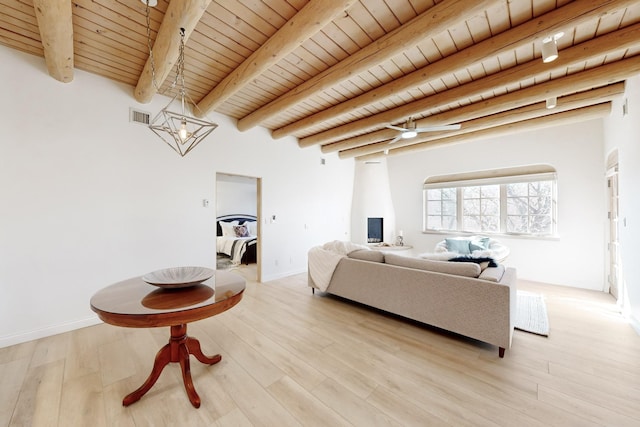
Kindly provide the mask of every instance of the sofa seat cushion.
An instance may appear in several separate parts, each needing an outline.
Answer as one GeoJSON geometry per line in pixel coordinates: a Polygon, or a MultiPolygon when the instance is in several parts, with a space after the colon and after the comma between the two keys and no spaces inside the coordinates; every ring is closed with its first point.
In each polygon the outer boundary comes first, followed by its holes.
{"type": "Polygon", "coordinates": [[[388,264],[417,269],[441,273],[450,274],[468,277],[478,278],[481,273],[481,268],[479,264],[470,262],[458,262],[436,261],[418,258],[414,258],[388,253],[385,257],[385,262],[388,264]]]}
{"type": "Polygon", "coordinates": [[[381,263],[385,263],[385,258],[384,254],[380,251],[364,249],[357,250],[350,252],[347,256],[350,258],[361,260],[381,263]]]}
{"type": "Polygon", "coordinates": [[[495,267],[488,267],[482,271],[478,278],[481,279],[490,281],[495,282],[500,282],[504,274],[505,270],[504,265],[500,264],[495,267]]]}

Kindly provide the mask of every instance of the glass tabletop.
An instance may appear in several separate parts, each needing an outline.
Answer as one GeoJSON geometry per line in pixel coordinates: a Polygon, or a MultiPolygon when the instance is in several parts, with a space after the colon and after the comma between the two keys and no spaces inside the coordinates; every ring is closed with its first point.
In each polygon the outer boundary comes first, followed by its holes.
{"type": "Polygon", "coordinates": [[[180,288],[163,288],[152,285],[142,280],[142,276],[129,279],[111,285],[99,291],[92,297],[90,302],[92,310],[96,312],[103,321],[117,325],[135,327],[164,326],[188,322],[205,318],[226,310],[236,304],[241,299],[245,286],[245,280],[240,275],[225,271],[216,271],[212,278],[192,286],[180,288]]]}

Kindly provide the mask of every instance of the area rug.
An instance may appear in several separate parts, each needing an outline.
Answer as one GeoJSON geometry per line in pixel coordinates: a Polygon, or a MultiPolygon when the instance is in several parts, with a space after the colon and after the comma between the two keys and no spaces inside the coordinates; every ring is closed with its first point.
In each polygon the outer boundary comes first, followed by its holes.
{"type": "Polygon", "coordinates": [[[231,258],[223,255],[218,255],[217,258],[216,262],[217,266],[216,265],[217,270],[224,270],[229,269],[234,266],[233,265],[231,261],[231,258]]]}
{"type": "Polygon", "coordinates": [[[549,336],[549,324],[546,306],[543,295],[522,291],[518,291],[517,296],[517,314],[515,324],[515,328],[524,331],[544,336],[549,336]]]}

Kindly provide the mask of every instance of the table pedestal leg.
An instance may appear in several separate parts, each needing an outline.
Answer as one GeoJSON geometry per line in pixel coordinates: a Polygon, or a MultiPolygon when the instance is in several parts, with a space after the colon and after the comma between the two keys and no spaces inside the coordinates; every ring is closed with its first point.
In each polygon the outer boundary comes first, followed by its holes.
{"type": "Polygon", "coordinates": [[[144,383],[138,389],[126,396],[123,400],[123,405],[127,406],[139,400],[156,382],[165,366],[171,362],[179,362],[181,367],[184,385],[189,399],[194,407],[198,408],[200,405],[200,399],[194,387],[190,371],[190,366],[189,355],[192,354],[201,362],[209,365],[217,363],[222,359],[220,354],[209,357],[203,354],[198,340],[187,336],[187,324],[180,324],[182,325],[171,326],[171,336],[169,342],[158,351],[151,373],[144,383]]]}

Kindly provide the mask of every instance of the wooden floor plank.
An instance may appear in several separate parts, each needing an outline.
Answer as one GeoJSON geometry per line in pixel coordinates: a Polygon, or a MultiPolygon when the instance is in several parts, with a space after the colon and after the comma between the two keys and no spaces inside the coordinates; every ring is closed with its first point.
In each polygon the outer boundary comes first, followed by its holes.
{"type": "Polygon", "coordinates": [[[264,388],[257,382],[253,378],[249,373],[252,367],[242,367],[233,361],[229,361],[224,370],[216,370],[215,374],[224,388],[234,401],[238,407],[250,421],[253,425],[260,426],[298,426],[302,425],[264,388]]]}
{"type": "Polygon", "coordinates": [[[63,426],[80,426],[107,427],[106,421],[105,404],[103,396],[103,387],[101,377],[99,373],[94,373],[66,381],[60,399],[60,414],[58,418],[58,425],[63,426]]]}
{"type": "Polygon", "coordinates": [[[64,366],[63,360],[28,369],[30,359],[23,358],[0,364],[0,377],[2,381],[0,391],[0,425],[33,425],[34,418],[38,418],[36,414],[44,415],[51,420],[51,425],[57,425],[59,396],[62,385],[62,377],[64,366]],[[47,396],[41,390],[52,391],[53,390],[48,403],[39,401],[47,396]]]}
{"type": "Polygon", "coordinates": [[[233,358],[234,362],[246,366],[251,366],[252,368],[249,373],[262,387],[266,387],[286,375],[280,367],[264,356],[262,349],[259,347],[253,347],[242,340],[234,331],[227,327],[222,322],[218,322],[214,332],[206,331],[220,344],[219,351],[225,355],[223,357],[233,358]]]}
{"type": "MultiPolygon", "coordinates": [[[[235,353],[237,361],[239,356],[250,353],[255,353],[255,358],[253,362],[246,363],[240,362],[244,365],[255,365],[259,361],[270,362],[274,369],[277,369],[280,375],[285,374],[301,384],[305,388],[310,389],[324,380],[325,376],[303,359],[297,357],[282,346],[280,342],[271,339],[259,333],[242,321],[232,316],[226,316],[221,322],[225,323],[229,331],[240,337],[246,348],[235,353]]],[[[276,378],[272,383],[282,378],[276,378]]],[[[250,370],[253,373],[255,369],[250,370]]],[[[269,384],[264,385],[266,388],[269,384]]]]}
{"type": "Polygon", "coordinates": [[[539,400],[579,416],[599,425],[607,426],[626,427],[633,427],[638,426],[639,419],[629,417],[599,405],[593,404],[564,392],[544,386],[539,386],[539,400]]]}
{"type": "Polygon", "coordinates": [[[330,377],[312,391],[313,395],[321,401],[325,405],[333,410],[354,425],[373,426],[400,426],[404,425],[371,404],[355,395],[332,379],[330,377]]]}
{"type": "Polygon", "coordinates": [[[402,424],[408,426],[414,425],[433,426],[455,426],[462,427],[495,426],[495,424],[470,412],[469,413],[473,420],[468,420],[452,411],[450,407],[443,406],[439,400],[441,400],[437,394],[431,394],[428,407],[421,407],[401,396],[392,392],[384,386],[378,386],[367,399],[367,402],[402,424]]]}
{"type": "Polygon", "coordinates": [[[294,381],[289,377],[284,377],[268,387],[269,392],[304,426],[316,426],[320,427],[329,426],[350,426],[348,422],[329,407],[317,399],[306,389],[294,381]]]}

